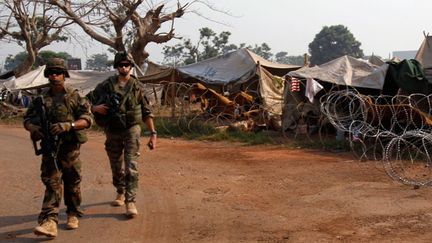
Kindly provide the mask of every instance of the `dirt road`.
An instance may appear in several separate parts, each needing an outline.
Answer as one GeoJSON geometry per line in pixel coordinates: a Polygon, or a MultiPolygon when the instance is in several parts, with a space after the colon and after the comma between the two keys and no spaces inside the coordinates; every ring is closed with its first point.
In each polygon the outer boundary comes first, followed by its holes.
{"type": "MultiPolygon", "coordinates": [[[[238,144],[185,141],[178,139],[159,139],[159,149],[152,151],[143,148],[140,169],[140,188],[137,205],[140,214],[137,218],[129,220],[123,215],[124,208],[116,208],[109,205],[115,194],[111,181],[111,176],[103,146],[103,134],[91,133],[89,142],[82,146],[83,174],[82,190],[83,198],[83,208],[86,214],[80,221],[80,229],[73,231],[65,230],[65,212],[62,204],[59,226],[59,236],[51,242],[430,242],[432,238],[432,197],[431,188],[414,189],[390,180],[375,162],[356,162],[349,154],[287,149],[274,146],[242,146],[238,144]]],[[[32,234],[40,208],[43,194],[43,186],[39,178],[40,158],[35,156],[27,133],[20,127],[1,125],[0,130],[0,242],[32,242],[46,240],[32,234]]]]}

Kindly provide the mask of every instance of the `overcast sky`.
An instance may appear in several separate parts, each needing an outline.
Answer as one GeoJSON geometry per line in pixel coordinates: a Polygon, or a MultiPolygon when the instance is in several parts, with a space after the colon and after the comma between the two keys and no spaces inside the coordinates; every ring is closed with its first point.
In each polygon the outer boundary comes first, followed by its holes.
{"type": "MultiPolygon", "coordinates": [[[[213,0],[212,2],[219,8],[231,12],[235,17],[215,13],[203,8],[199,11],[218,21],[226,23],[223,25],[214,23],[192,14],[188,14],[181,19],[175,21],[176,34],[196,41],[199,35],[198,30],[203,27],[209,27],[218,33],[222,31],[227,31],[231,32],[230,42],[234,44],[246,43],[251,45],[265,43],[270,46],[272,52],[286,51],[290,55],[301,55],[308,52],[308,45],[321,30],[324,26],[328,26],[341,24],[347,27],[360,43],[365,55],[375,54],[384,57],[389,57],[395,51],[417,50],[423,40],[423,31],[432,33],[430,10],[432,9],[432,1],[428,0],[336,0],[302,0],[298,1],[284,0],[268,0],[264,1],[250,0],[213,0]]],[[[85,57],[97,53],[107,52],[105,47],[92,40],[91,47],[83,50],[79,45],[67,44],[58,44],[46,48],[43,50],[66,51],[76,57],[85,57]]],[[[14,54],[23,50],[14,45],[0,43],[0,65],[4,62],[4,58],[9,54],[14,54]]],[[[148,49],[151,60],[162,61],[163,57],[161,53],[163,45],[151,44],[148,49]]],[[[176,43],[170,41],[169,46],[176,43]]]]}

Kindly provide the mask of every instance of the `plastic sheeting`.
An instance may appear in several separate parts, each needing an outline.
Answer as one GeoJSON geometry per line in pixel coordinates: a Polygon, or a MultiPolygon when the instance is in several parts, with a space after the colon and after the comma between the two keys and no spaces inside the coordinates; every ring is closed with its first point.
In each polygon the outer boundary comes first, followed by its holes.
{"type": "Polygon", "coordinates": [[[246,49],[239,49],[239,50],[232,52],[213,58],[208,59],[200,62],[177,68],[178,71],[183,75],[192,77],[208,84],[216,84],[225,85],[234,83],[239,84],[247,81],[256,74],[256,70],[257,64],[265,68],[280,69],[286,70],[288,72],[299,68],[299,66],[293,65],[275,63],[268,61],[252,52],[246,49]]]}
{"type": "Polygon", "coordinates": [[[386,73],[388,68],[388,64],[377,66],[360,59],[349,56],[343,56],[333,60],[319,66],[309,67],[305,67],[298,70],[289,72],[288,75],[291,76],[305,79],[310,78],[327,82],[339,85],[343,85],[355,87],[378,89],[381,90],[383,87],[386,73]]]}
{"type": "MultiPolygon", "coordinates": [[[[70,78],[66,78],[66,84],[67,84],[79,90],[80,93],[84,95],[95,88],[97,84],[103,81],[110,76],[114,75],[116,71],[101,72],[95,71],[69,70],[70,78]]],[[[46,86],[48,83],[48,79],[44,75],[45,66],[41,66],[36,69],[28,73],[13,80],[8,81],[1,84],[7,89],[12,90],[19,90],[34,89],[46,86]]]]}

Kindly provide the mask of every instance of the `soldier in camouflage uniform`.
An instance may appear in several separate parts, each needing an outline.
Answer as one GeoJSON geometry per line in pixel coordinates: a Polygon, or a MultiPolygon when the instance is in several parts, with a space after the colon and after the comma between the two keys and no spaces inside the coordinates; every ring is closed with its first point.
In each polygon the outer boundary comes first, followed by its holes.
{"type": "Polygon", "coordinates": [[[87,96],[93,105],[91,109],[97,124],[103,127],[106,135],[105,149],[108,155],[112,172],[113,184],[116,188],[117,194],[116,198],[112,203],[113,206],[123,206],[126,202],[126,216],[133,217],[138,214],[135,203],[139,177],[138,170],[138,163],[140,147],[141,122],[145,123],[151,135],[148,144],[151,149],[156,147],[157,134],[154,127],[152,114],[148,107],[148,103],[142,89],[141,84],[131,73],[131,70],[134,65],[132,60],[126,52],[120,52],[115,55],[114,66],[118,71],[118,75],[113,76],[102,82],[91,92],[87,96]]]}
{"type": "MultiPolygon", "coordinates": [[[[34,229],[35,235],[44,235],[50,237],[57,237],[57,230],[59,207],[63,192],[68,215],[66,229],[74,229],[78,228],[78,217],[81,217],[83,213],[80,209],[81,199],[80,184],[81,180],[81,162],[79,158],[81,144],[88,140],[83,129],[90,127],[92,123],[92,117],[89,108],[89,104],[85,97],[81,97],[75,89],[64,85],[65,81],[65,77],[69,76],[64,60],[59,58],[53,58],[48,61],[43,75],[48,78],[50,83],[49,87],[43,89],[41,95],[44,100],[47,119],[51,125],[49,128],[49,135],[58,136],[57,158],[45,153],[42,155],[41,174],[42,181],[45,186],[45,192],[41,212],[38,219],[39,226],[34,229]],[[62,184],[64,184],[64,193],[63,191],[62,184]]],[[[34,104],[30,104],[24,118],[24,128],[30,132],[32,140],[36,142],[42,139],[43,143],[45,135],[41,129],[40,118],[34,104]]]]}

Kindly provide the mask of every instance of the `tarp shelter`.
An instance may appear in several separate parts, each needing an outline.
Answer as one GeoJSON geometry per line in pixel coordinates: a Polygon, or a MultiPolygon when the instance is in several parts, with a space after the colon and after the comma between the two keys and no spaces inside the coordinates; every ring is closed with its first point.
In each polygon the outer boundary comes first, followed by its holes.
{"type": "MultiPolygon", "coordinates": [[[[95,71],[69,70],[70,78],[66,78],[66,84],[78,89],[80,93],[84,95],[95,88],[98,83],[101,82],[110,76],[115,74],[116,71],[101,72],[95,71]]],[[[13,80],[5,82],[1,85],[5,88],[12,91],[17,90],[26,90],[35,89],[46,86],[48,83],[48,79],[44,77],[45,65],[39,67],[36,69],[29,72],[24,75],[17,78],[13,80]]]]}
{"type": "Polygon", "coordinates": [[[425,38],[422,43],[416,55],[415,59],[421,63],[423,67],[427,69],[432,68],[432,36],[425,36],[425,38]]]}
{"type": "Polygon", "coordinates": [[[358,88],[364,88],[378,91],[383,88],[387,70],[389,64],[384,64],[380,66],[375,65],[367,61],[349,56],[343,56],[318,66],[310,67],[305,67],[288,73],[287,75],[293,78],[298,82],[302,81],[297,90],[294,90],[290,82],[286,87],[284,93],[284,104],[282,125],[284,130],[295,129],[299,122],[303,122],[308,123],[311,117],[316,120],[320,115],[318,99],[314,99],[313,104],[309,99],[316,95],[316,91],[320,89],[313,88],[319,83],[317,81],[324,85],[330,86],[335,85],[348,86],[358,88]],[[307,92],[315,89],[315,93],[309,93],[307,92]]]}
{"type": "Polygon", "coordinates": [[[254,53],[246,49],[240,49],[235,51],[216,57],[205,60],[197,63],[175,68],[161,67],[160,72],[150,73],[139,79],[145,83],[150,82],[152,83],[164,81],[191,83],[201,83],[220,92],[236,93],[241,91],[250,92],[257,94],[261,97],[265,106],[269,108],[272,113],[280,115],[282,106],[278,107],[275,106],[276,102],[283,103],[283,82],[278,84],[278,80],[274,79],[274,75],[278,76],[282,76],[288,72],[300,68],[300,66],[275,63],[268,61],[254,53]]]}
{"type": "Polygon", "coordinates": [[[289,76],[300,78],[309,78],[323,81],[339,85],[341,85],[362,88],[381,89],[383,88],[386,72],[387,72],[388,64],[377,66],[360,59],[359,59],[346,55],[318,66],[310,67],[305,67],[288,73],[289,76]]]}
{"type": "Polygon", "coordinates": [[[369,57],[368,62],[374,65],[379,66],[384,65],[385,63],[382,59],[374,55],[373,55],[369,57]]]}
{"type": "Polygon", "coordinates": [[[427,79],[431,82],[432,80],[432,36],[425,36],[425,38],[422,43],[416,55],[415,59],[421,63],[424,69],[425,75],[427,79]]]}

